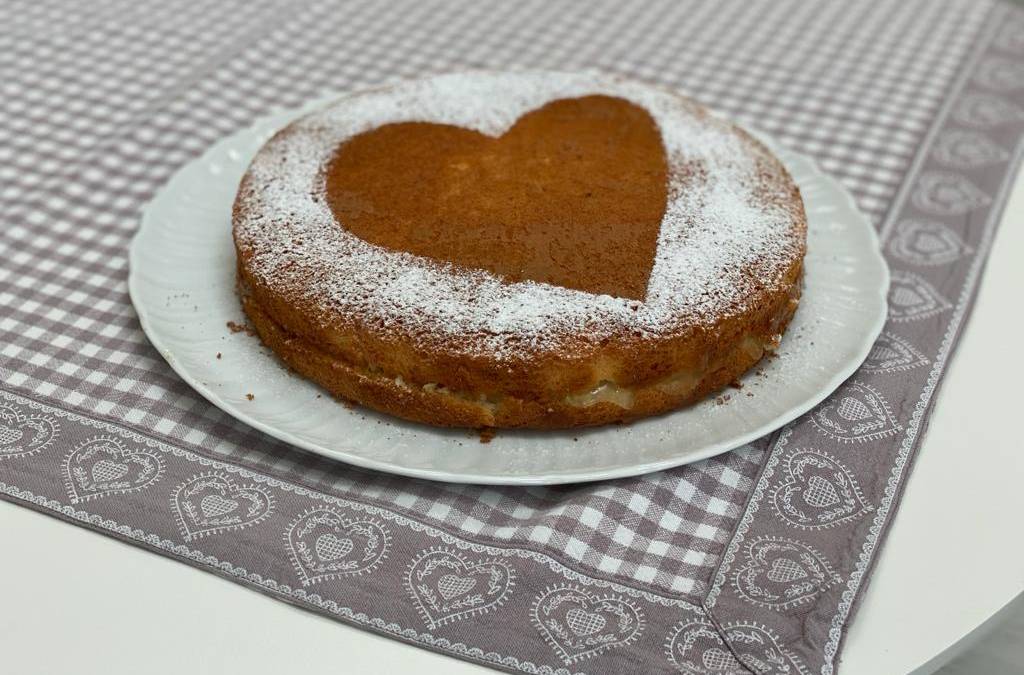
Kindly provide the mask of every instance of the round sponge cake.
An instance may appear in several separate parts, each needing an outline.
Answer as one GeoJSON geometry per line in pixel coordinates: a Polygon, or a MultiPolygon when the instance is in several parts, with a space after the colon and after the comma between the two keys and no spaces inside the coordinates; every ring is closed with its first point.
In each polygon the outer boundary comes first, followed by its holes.
{"type": "Polygon", "coordinates": [[[292,368],[342,398],[415,421],[442,426],[555,428],[625,421],[685,406],[732,382],[776,347],[799,301],[807,224],[799,190],[781,163],[750,135],[675,92],[598,74],[477,72],[407,82],[344,98],[285,127],[260,150],[243,178],[234,204],[233,227],[241,304],[262,340],[292,368]]]}

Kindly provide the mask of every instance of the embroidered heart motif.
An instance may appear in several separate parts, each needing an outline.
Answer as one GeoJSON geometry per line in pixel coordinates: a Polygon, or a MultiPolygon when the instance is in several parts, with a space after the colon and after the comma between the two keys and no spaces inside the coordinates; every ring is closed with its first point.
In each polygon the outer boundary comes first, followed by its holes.
{"type": "Polygon", "coordinates": [[[437,589],[445,600],[450,600],[455,597],[466,593],[473,589],[477,583],[477,579],[472,577],[463,577],[452,574],[447,574],[440,578],[437,585],[437,589]]]}
{"type": "Polygon", "coordinates": [[[964,176],[955,173],[939,172],[929,172],[920,176],[916,188],[911,197],[912,202],[921,210],[941,216],[963,214],[990,203],[991,198],[964,176]]]}
{"type": "Polygon", "coordinates": [[[897,322],[913,321],[930,317],[950,309],[952,305],[929,283],[923,278],[916,274],[900,270],[896,270],[891,273],[891,284],[889,296],[890,306],[890,319],[897,322]]]}
{"type": "Polygon", "coordinates": [[[830,527],[856,519],[873,510],[872,506],[865,502],[858,484],[851,472],[830,454],[818,450],[798,449],[787,456],[784,466],[784,479],[772,491],[772,504],[783,520],[802,529],[820,529],[830,527]]]}
{"type": "Polygon", "coordinates": [[[826,589],[839,582],[839,577],[822,555],[806,544],[786,539],[765,537],[755,540],[748,546],[744,564],[737,569],[733,581],[735,587],[740,596],[752,603],[780,610],[811,601],[826,589]]]}
{"type": "Polygon", "coordinates": [[[42,414],[25,415],[13,405],[5,403],[0,405],[0,459],[23,456],[36,453],[48,447],[57,437],[59,428],[55,419],[48,415],[42,414]]]}
{"type": "Polygon", "coordinates": [[[340,145],[325,171],[327,201],[340,224],[356,236],[380,246],[470,268],[487,270],[511,283],[529,280],[638,300],[644,299],[667,201],[667,161],[657,125],[647,111],[620,98],[596,95],[555,101],[522,116],[504,135],[495,138],[470,129],[440,124],[416,122],[390,124],[359,134],[340,145]],[[623,251],[629,252],[631,265],[621,264],[623,251]]]}
{"type": "Polygon", "coordinates": [[[386,557],[390,544],[390,533],[383,523],[374,518],[366,517],[353,518],[342,514],[328,507],[308,511],[292,522],[284,534],[284,539],[294,567],[305,586],[331,579],[368,573],[375,569],[386,557]]]}
{"type": "Polygon", "coordinates": [[[567,665],[582,659],[591,657],[610,649],[626,645],[637,639],[644,627],[644,618],[638,607],[626,599],[616,595],[597,596],[576,587],[565,586],[549,589],[537,597],[532,609],[532,617],[535,625],[545,640],[567,665]]]}
{"type": "Polygon", "coordinates": [[[511,594],[514,583],[514,569],[505,562],[497,559],[470,561],[454,550],[443,548],[423,551],[410,565],[406,579],[406,586],[425,623],[432,629],[448,623],[491,611],[500,606],[511,594]]]}
{"type": "Polygon", "coordinates": [[[806,578],[808,574],[799,564],[787,558],[777,558],[773,562],[766,576],[770,580],[777,583],[786,583],[800,579],[806,578]]]}
{"type": "Polygon", "coordinates": [[[973,94],[965,97],[953,110],[954,117],[960,122],[969,126],[982,127],[990,127],[1024,119],[1024,110],[1003,98],[994,95],[984,94],[973,94]]]}
{"type": "Polygon", "coordinates": [[[681,622],[673,630],[666,641],[665,650],[669,660],[677,670],[688,675],[737,675],[749,672],[776,675],[809,675],[809,671],[797,655],[785,649],[778,637],[763,625],[746,622],[735,622],[723,625],[723,632],[739,658],[733,655],[714,626],[708,621],[700,619],[681,622]]]}
{"type": "Polygon", "coordinates": [[[930,266],[947,264],[972,251],[953,230],[943,224],[931,221],[905,220],[897,225],[895,234],[890,243],[890,252],[898,258],[915,265],[930,266]]]}
{"type": "Polygon", "coordinates": [[[883,332],[879,337],[862,366],[863,370],[878,372],[896,372],[911,369],[929,363],[929,360],[905,339],[888,332],[883,332]]]}
{"type": "Polygon", "coordinates": [[[1011,156],[1007,151],[982,133],[963,130],[950,130],[939,136],[932,154],[937,160],[950,166],[961,168],[972,168],[1006,160],[1011,156]]]}
{"type": "Polygon", "coordinates": [[[216,533],[240,529],[254,525],[268,518],[273,511],[274,500],[268,488],[253,484],[244,485],[235,483],[226,473],[215,472],[197,475],[177,487],[172,498],[172,503],[177,513],[179,528],[186,540],[190,541],[216,533]]]}
{"type": "Polygon", "coordinates": [[[200,502],[200,507],[204,516],[208,518],[214,518],[231,512],[238,508],[239,504],[236,500],[226,499],[218,494],[204,496],[200,502]]]}
{"type": "Polygon", "coordinates": [[[975,77],[980,84],[995,90],[1013,90],[1024,88],[1024,66],[1017,60],[998,58],[988,58],[980,64],[978,72],[975,77]]]}
{"type": "Polygon", "coordinates": [[[877,391],[863,382],[853,381],[846,384],[835,394],[813,411],[810,418],[815,427],[825,434],[841,442],[864,442],[886,437],[898,433],[902,428],[892,414],[887,403],[877,391]]]}
{"type": "Polygon", "coordinates": [[[64,461],[65,484],[72,502],[79,503],[91,499],[114,494],[126,494],[141,491],[156,483],[161,476],[164,468],[163,460],[157,450],[129,444],[121,439],[110,437],[97,437],[80,444],[66,455],[64,461]]]}
{"type": "Polygon", "coordinates": [[[333,534],[324,534],[317,538],[315,545],[315,550],[318,556],[321,560],[330,562],[346,556],[353,550],[354,544],[350,538],[340,539],[333,534]]]}

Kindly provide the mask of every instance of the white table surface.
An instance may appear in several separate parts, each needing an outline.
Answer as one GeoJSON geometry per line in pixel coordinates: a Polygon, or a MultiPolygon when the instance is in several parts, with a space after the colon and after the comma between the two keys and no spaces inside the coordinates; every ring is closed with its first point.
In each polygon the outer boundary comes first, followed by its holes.
{"type": "MultiPolygon", "coordinates": [[[[1024,528],[1019,521],[1024,510],[1024,410],[1024,361],[1015,350],[1024,331],[1021,294],[1024,289],[1024,180],[1018,181],[997,237],[974,312],[944,382],[902,504],[843,652],[842,675],[929,674],[977,641],[1007,611],[999,612],[1024,591],[1024,528]]],[[[298,609],[193,568],[0,501],[0,671],[22,675],[68,673],[83,675],[244,673],[251,675],[291,673],[412,672],[422,675],[492,672],[480,667],[385,639],[298,609]]]]}

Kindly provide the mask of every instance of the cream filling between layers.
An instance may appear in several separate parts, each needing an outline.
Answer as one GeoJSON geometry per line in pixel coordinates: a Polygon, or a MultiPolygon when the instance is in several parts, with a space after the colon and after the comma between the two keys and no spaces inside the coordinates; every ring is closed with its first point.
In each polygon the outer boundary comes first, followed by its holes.
{"type": "MultiPolygon", "coordinates": [[[[585,408],[601,403],[611,403],[627,410],[633,407],[636,392],[640,389],[653,388],[673,396],[685,396],[697,388],[705,376],[721,365],[721,359],[702,368],[679,370],[657,382],[634,386],[624,386],[610,380],[602,380],[594,387],[565,395],[559,402],[577,408],[585,408]]],[[[475,394],[453,390],[439,383],[427,383],[420,387],[423,391],[458,398],[484,407],[493,413],[502,400],[502,395],[475,394]]],[[[773,351],[778,345],[782,335],[774,335],[766,341],[754,335],[746,335],[735,349],[745,352],[756,362],[766,352],[773,351]]],[[[398,386],[411,390],[415,387],[399,375],[391,380],[398,386]]]]}
{"type": "MultiPolygon", "coordinates": [[[[657,382],[639,387],[623,386],[609,380],[603,380],[595,387],[587,391],[569,394],[563,398],[563,402],[574,407],[586,407],[605,402],[612,403],[626,409],[631,409],[636,390],[640,388],[654,388],[672,396],[684,396],[695,390],[706,375],[715,369],[718,363],[714,363],[699,369],[682,369],[657,382]]],[[[768,342],[764,342],[756,337],[749,335],[743,338],[738,348],[759,360],[764,352],[772,350],[777,347],[780,336],[774,336],[768,342]]]]}

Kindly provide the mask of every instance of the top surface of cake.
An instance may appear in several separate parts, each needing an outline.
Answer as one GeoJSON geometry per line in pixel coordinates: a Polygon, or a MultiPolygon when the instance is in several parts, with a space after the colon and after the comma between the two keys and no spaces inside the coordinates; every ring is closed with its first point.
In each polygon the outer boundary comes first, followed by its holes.
{"type": "Polygon", "coordinates": [[[643,84],[595,74],[525,73],[472,73],[434,77],[347,97],[290,125],[260,150],[244,179],[234,211],[235,239],[250,274],[323,323],[356,322],[430,349],[511,359],[601,344],[612,338],[656,339],[714,327],[749,310],[770,293],[783,292],[803,254],[806,222],[798,192],[782,165],[757,140],[677,94],[643,84]]]}

